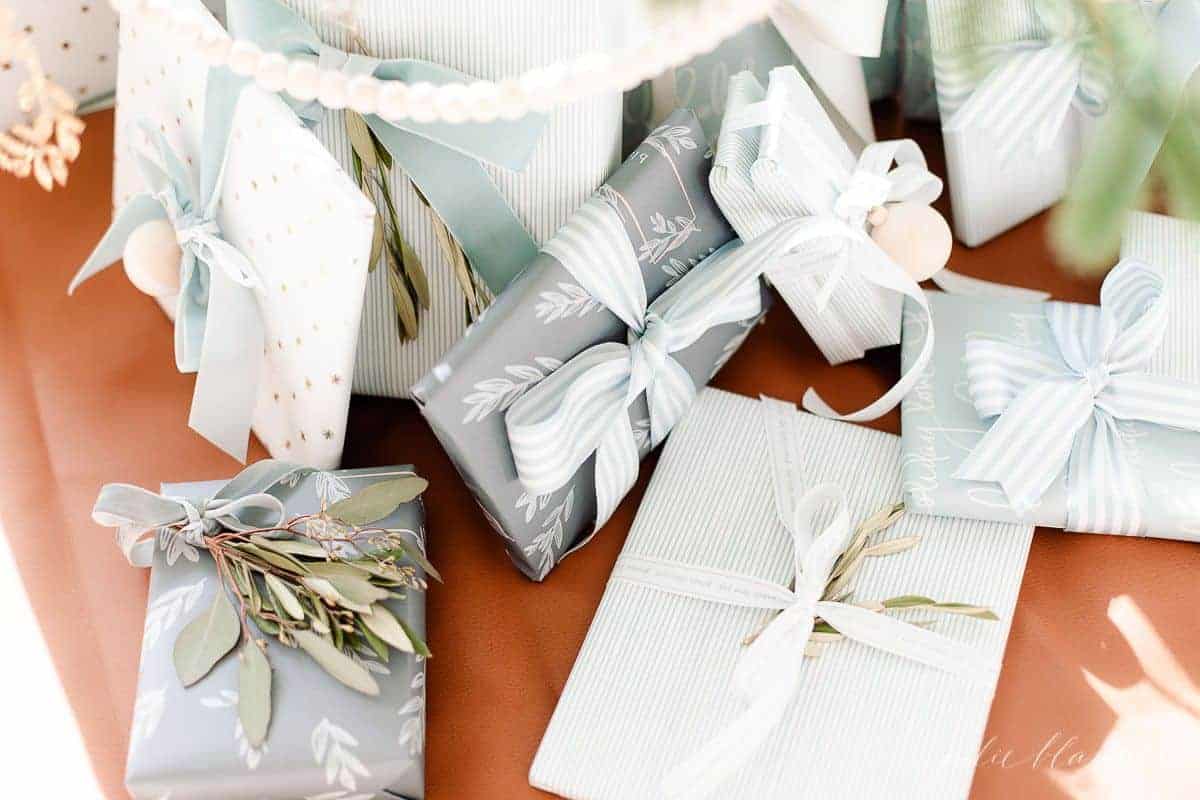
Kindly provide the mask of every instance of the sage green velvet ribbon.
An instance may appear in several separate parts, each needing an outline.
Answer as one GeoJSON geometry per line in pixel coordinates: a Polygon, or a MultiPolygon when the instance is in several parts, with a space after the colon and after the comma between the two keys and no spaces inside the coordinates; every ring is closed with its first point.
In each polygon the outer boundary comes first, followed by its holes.
{"type": "MultiPolygon", "coordinates": [[[[392,122],[375,115],[365,115],[365,122],[393,159],[394,164],[412,180],[462,248],[473,269],[496,295],[536,256],[538,248],[495,185],[484,163],[518,172],[528,163],[545,127],[545,116],[530,114],[519,119],[455,124],[440,122],[421,123],[410,120],[392,122]]],[[[275,0],[227,0],[227,19],[230,32],[236,39],[252,41],[265,52],[281,53],[293,60],[313,60],[323,69],[339,69],[349,76],[370,75],[382,81],[431,84],[470,83],[477,79],[453,69],[420,59],[382,59],[345,52],[323,43],[314,29],[287,6],[275,0]]],[[[283,94],[305,124],[313,128],[324,119],[325,108],[318,101],[302,102],[283,94]]]]}
{"type": "Polygon", "coordinates": [[[132,566],[147,567],[152,564],[155,542],[154,533],[165,527],[178,526],[187,543],[198,548],[204,547],[204,537],[224,531],[246,531],[281,526],[285,521],[285,509],[281,500],[268,492],[277,485],[308,473],[311,469],[281,461],[267,459],[250,465],[210,497],[200,496],[191,497],[162,495],[131,484],[113,483],[102,487],[92,513],[93,520],[103,526],[117,528],[118,545],[132,566]]]}
{"type": "Polygon", "coordinates": [[[255,289],[262,285],[250,259],[224,239],[216,219],[235,110],[244,82],[225,68],[215,68],[208,73],[201,150],[198,155],[200,183],[197,187],[189,168],[158,129],[143,120],[142,127],[149,141],[154,158],[138,152],[136,161],[148,188],[121,208],[101,242],[72,280],[67,293],[73,293],[80,284],[122,258],[126,242],[135,230],[150,221],[165,220],[173,225],[182,253],[174,332],[176,365],[181,372],[197,374],[188,425],[237,460],[245,461],[265,342],[264,326],[255,289]]]}

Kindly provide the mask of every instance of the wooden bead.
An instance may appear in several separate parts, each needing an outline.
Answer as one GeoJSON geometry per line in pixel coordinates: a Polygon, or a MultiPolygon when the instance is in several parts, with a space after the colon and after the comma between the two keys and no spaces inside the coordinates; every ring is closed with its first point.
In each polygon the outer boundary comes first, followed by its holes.
{"type": "Polygon", "coordinates": [[[906,202],[886,206],[886,214],[871,214],[877,219],[883,220],[872,229],[871,236],[881,249],[918,282],[928,279],[944,267],[950,258],[952,247],[952,234],[948,224],[941,214],[928,205],[906,202]]]}
{"type": "Polygon", "coordinates": [[[179,293],[182,250],[177,241],[175,228],[169,221],[161,219],[142,224],[131,233],[124,248],[124,269],[131,283],[142,292],[155,297],[168,297],[179,293]]]}

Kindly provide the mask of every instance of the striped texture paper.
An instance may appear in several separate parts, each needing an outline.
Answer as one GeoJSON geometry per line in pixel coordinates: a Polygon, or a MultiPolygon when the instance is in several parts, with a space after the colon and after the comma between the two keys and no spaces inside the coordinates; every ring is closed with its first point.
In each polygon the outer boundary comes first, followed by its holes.
{"type": "MultiPolygon", "coordinates": [[[[765,619],[765,613],[669,595],[652,588],[611,580],[531,769],[532,785],[577,800],[637,800],[660,797],[659,782],[666,771],[690,755],[744,708],[729,686],[741,641],[765,619]]],[[[968,793],[995,685],[980,686],[851,642],[839,642],[805,664],[806,681],[775,735],[746,767],[711,794],[724,799],[961,798],[968,793]]],[[[776,516],[761,402],[708,388],[668,442],[623,553],[742,573],[787,585],[792,562],[791,541],[776,516]]],[[[905,554],[868,561],[856,581],[856,598],[871,599],[914,593],[989,605],[1000,617],[999,623],[940,616],[934,630],[973,646],[993,664],[1000,664],[1032,534],[1032,527],[908,515],[882,537],[920,534],[921,545],[905,554]]],[[[900,450],[897,436],[796,413],[806,486],[835,481],[846,491],[854,524],[900,497],[900,450]]]]}
{"type": "MultiPolygon", "coordinates": [[[[1065,192],[1075,167],[1088,123],[1079,112],[1072,109],[1053,144],[1043,153],[1035,153],[1033,143],[1002,164],[996,156],[1000,142],[996,136],[980,128],[944,133],[949,185],[955,234],[965,244],[976,247],[1056,203],[1065,192]]],[[[928,0],[929,31],[940,114],[943,123],[951,118],[989,72],[1003,60],[1009,43],[1042,38],[1046,33],[1037,16],[1033,0],[928,0]]]]}
{"type": "MultiPolygon", "coordinates": [[[[364,0],[359,5],[360,29],[370,52],[383,58],[424,58],[484,79],[501,79],[554,63],[583,52],[614,49],[621,35],[620,20],[612,4],[597,0],[524,0],[508,3],[483,0],[364,0]]],[[[431,308],[421,314],[419,335],[414,341],[401,341],[385,269],[377,269],[369,276],[353,386],[354,393],[408,398],[410,386],[429,371],[446,350],[462,337],[468,323],[465,298],[438,243],[429,212],[403,176],[394,172],[391,179],[402,231],[421,259],[430,280],[431,308]]],[[[552,112],[543,138],[526,168],[518,174],[488,167],[493,179],[537,244],[549,238],[619,163],[621,136],[621,96],[616,92],[599,94],[552,112]]],[[[315,133],[349,171],[352,149],[344,127],[343,113],[330,113],[315,133]]],[[[346,34],[320,13],[326,0],[286,0],[319,31],[323,41],[345,48],[346,34]]]]}

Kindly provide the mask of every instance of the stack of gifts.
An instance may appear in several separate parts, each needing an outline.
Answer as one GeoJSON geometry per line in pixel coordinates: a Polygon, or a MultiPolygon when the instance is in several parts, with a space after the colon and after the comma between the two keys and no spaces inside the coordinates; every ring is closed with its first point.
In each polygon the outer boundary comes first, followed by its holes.
{"type": "MultiPolygon", "coordinates": [[[[932,207],[944,187],[913,140],[874,141],[862,63],[894,36],[917,54],[927,7],[958,238],[975,245],[1057,200],[1078,158],[1083,131],[1117,91],[1110,65],[1099,58],[1088,17],[1065,0],[1003,0],[971,24],[960,0],[825,4],[795,0],[625,97],[625,127],[638,135],[620,166],[621,94],[613,86],[571,102],[505,110],[501,79],[625,42],[628,8],[603,2],[419,0],[402,8],[388,0],[181,0],[175,5],[129,0],[120,25],[114,222],[70,286],[71,292],[119,260],[134,287],[156,298],[173,320],[177,369],[197,375],[188,425],[242,463],[252,431],[272,454],[225,482],[103,487],[92,516],[113,529],[129,563],[152,570],[126,782],[135,798],[424,798],[425,600],[424,481],[412,467],[340,470],[351,392],[413,399],[520,572],[538,582],[606,525],[637,480],[643,458],[667,444],[529,774],[532,785],[568,798],[962,797],[968,793],[1034,527],[1200,540],[1200,322],[1200,224],[1136,213],[1097,306],[1044,302],[1044,295],[950,273],[951,227],[932,207]],[[802,407],[705,388],[772,308],[773,288],[831,365],[899,344],[900,380],[866,408],[841,413],[810,389],[802,407]],[[902,437],[846,424],[877,419],[900,404],[902,437]]],[[[918,54],[878,83],[924,117],[918,54]]],[[[1170,0],[1145,30],[1200,30],[1200,2],[1170,0]]],[[[28,169],[59,183],[54,157],[28,169]]],[[[82,87],[56,105],[73,120],[82,87]]]]}
{"type": "Polygon", "coordinates": [[[896,99],[904,116],[911,119],[930,121],[938,119],[938,107],[930,45],[927,0],[889,0],[880,57],[863,59],[863,67],[866,77],[869,96],[872,102],[889,98],[896,99]]]}

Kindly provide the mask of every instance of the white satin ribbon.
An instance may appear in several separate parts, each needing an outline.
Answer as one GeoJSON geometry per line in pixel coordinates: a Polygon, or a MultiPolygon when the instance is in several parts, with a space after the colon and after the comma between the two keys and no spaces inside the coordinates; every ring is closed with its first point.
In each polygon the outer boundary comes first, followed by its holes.
{"type": "Polygon", "coordinates": [[[672,355],[688,347],[714,326],[755,318],[762,312],[760,287],[754,265],[738,258],[738,242],[731,243],[702,262],[647,308],[638,261],[614,211],[602,202],[593,202],[546,248],[593,294],[629,326],[628,344],[606,343],[584,350],[516,401],[504,417],[518,478],[532,495],[549,494],[565,485],[594,453],[597,506],[596,530],[603,526],[636,479],[641,456],[628,415],[629,408],[645,391],[650,413],[650,447],[657,446],[684,415],[697,391],[692,379],[672,355]]]}
{"type": "MultiPolygon", "coordinates": [[[[817,618],[823,619],[849,639],[980,683],[994,680],[996,669],[972,648],[934,632],[855,605],[821,600],[835,563],[854,535],[844,494],[838,486],[825,483],[806,492],[776,509],[794,544],[794,590],[754,577],[665,560],[622,554],[610,580],[630,582],[675,595],[725,605],[781,611],[742,652],[730,679],[733,691],[749,705],[685,762],[670,769],[661,784],[664,796],[673,800],[706,798],[749,761],[769,737],[789,735],[777,728],[803,687],[806,649],[817,618]],[[816,519],[832,503],[835,507],[833,519],[820,531],[816,519]]],[[[775,482],[797,487],[804,485],[798,462],[778,455],[788,450],[780,441],[795,435],[787,417],[796,413],[791,405],[764,399],[764,410],[773,447],[772,469],[775,482]]]]}
{"type": "Polygon", "coordinates": [[[946,133],[959,133],[970,128],[982,128],[998,136],[997,163],[1004,164],[1032,140],[1037,154],[1046,152],[1056,139],[1072,106],[1092,116],[1099,116],[1106,111],[1112,87],[1110,68],[1097,49],[1095,32],[1086,12],[1073,0],[1034,0],[1035,11],[1046,31],[1046,38],[1013,42],[997,67],[990,72],[962,105],[943,125],[946,133]]]}
{"type": "Polygon", "coordinates": [[[1131,420],[1200,432],[1200,385],[1146,372],[1164,337],[1170,314],[1167,286],[1160,272],[1148,264],[1126,258],[1108,275],[1101,290],[1101,307],[1054,303],[1044,306],[1056,352],[973,336],[966,340],[968,391],[981,419],[995,421],[955,474],[957,479],[999,483],[1015,512],[1024,516],[1039,503],[1046,490],[1066,470],[1067,530],[1140,535],[1143,531],[1141,482],[1129,457],[1119,422],[1131,420]]]}

